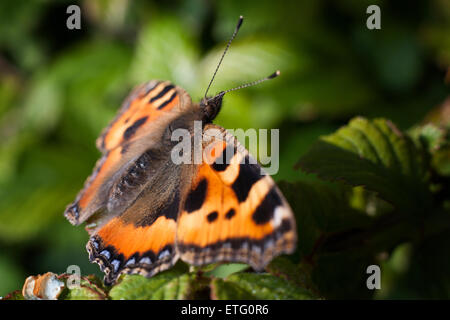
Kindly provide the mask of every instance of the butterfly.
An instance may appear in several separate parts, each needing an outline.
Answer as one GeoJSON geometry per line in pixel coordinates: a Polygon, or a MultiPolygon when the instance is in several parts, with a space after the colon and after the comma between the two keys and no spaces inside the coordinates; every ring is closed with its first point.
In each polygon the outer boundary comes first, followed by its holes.
{"type": "MultiPolygon", "coordinates": [[[[67,206],[65,216],[74,226],[85,222],[90,238],[86,246],[90,261],[98,264],[105,274],[104,281],[107,285],[113,284],[121,274],[139,274],[150,277],[173,266],[178,259],[192,265],[200,265],[218,262],[245,262],[256,270],[262,270],[276,255],[294,252],[297,237],[295,220],[292,210],[273,180],[228,131],[212,122],[220,110],[226,90],[211,98],[204,97],[200,103],[193,103],[189,94],[183,89],[167,81],[154,80],[136,87],[124,101],[116,117],[103,131],[96,143],[102,155],[73,203],[67,206]],[[172,156],[175,145],[172,136],[179,129],[184,129],[194,141],[195,122],[202,124],[200,145],[190,154],[191,161],[198,153],[200,161],[192,161],[185,163],[175,163],[172,156]]],[[[242,23],[242,15],[217,67],[216,72],[231,42],[242,23]]],[[[277,73],[249,85],[277,77],[277,73]]]]}

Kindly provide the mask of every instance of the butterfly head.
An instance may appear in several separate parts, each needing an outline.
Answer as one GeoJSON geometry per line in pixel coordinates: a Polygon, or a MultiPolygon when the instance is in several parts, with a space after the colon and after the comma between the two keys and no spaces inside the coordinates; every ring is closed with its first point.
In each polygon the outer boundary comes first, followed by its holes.
{"type": "Polygon", "coordinates": [[[224,94],[225,96],[225,91],[220,92],[220,93],[213,97],[206,97],[201,100],[200,105],[204,115],[203,120],[206,122],[210,122],[215,119],[215,118],[218,114],[220,111],[222,104],[224,94]]]}

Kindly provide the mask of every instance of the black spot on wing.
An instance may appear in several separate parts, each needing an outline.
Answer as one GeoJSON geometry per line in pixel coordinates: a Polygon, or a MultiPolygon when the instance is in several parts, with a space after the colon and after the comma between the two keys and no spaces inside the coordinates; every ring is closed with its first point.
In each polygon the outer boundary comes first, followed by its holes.
{"type": "Polygon", "coordinates": [[[266,195],[263,200],[258,206],[255,210],[252,216],[253,221],[257,224],[264,224],[268,222],[273,218],[274,212],[277,207],[282,205],[282,201],[274,186],[266,195]]]}
{"type": "Polygon", "coordinates": [[[225,218],[229,220],[230,219],[234,216],[236,212],[235,211],[234,209],[231,209],[226,213],[225,218]]]}
{"type": "Polygon", "coordinates": [[[169,91],[174,88],[174,85],[170,84],[169,84],[155,96],[152,98],[151,98],[149,102],[152,103],[161,98],[169,91]]]}
{"type": "Polygon", "coordinates": [[[230,163],[232,158],[234,155],[236,151],[235,147],[231,145],[227,145],[226,147],[218,157],[217,157],[212,165],[212,167],[215,171],[222,172],[226,170],[230,163]]]}
{"type": "Polygon", "coordinates": [[[158,110],[162,109],[172,101],[173,101],[174,97],[175,98],[177,94],[175,91],[168,100],[167,100],[163,103],[157,108],[158,110]]]}
{"type": "Polygon", "coordinates": [[[131,138],[135,133],[139,127],[145,123],[148,118],[149,117],[145,116],[137,120],[130,126],[126,129],[123,135],[124,139],[127,140],[131,138]]]}
{"type": "Polygon", "coordinates": [[[232,185],[232,189],[233,189],[239,201],[240,202],[244,202],[247,198],[250,191],[253,185],[263,177],[261,170],[259,165],[249,163],[249,157],[246,155],[244,163],[240,163],[240,167],[238,176],[232,185]]]}
{"type": "Polygon", "coordinates": [[[218,213],[219,212],[215,211],[207,215],[207,221],[210,223],[214,222],[217,218],[218,217],[218,213]]]}
{"type": "Polygon", "coordinates": [[[208,183],[206,179],[202,179],[195,188],[196,189],[191,190],[188,195],[185,202],[184,209],[189,213],[193,212],[201,208],[205,200],[206,196],[207,187],[208,183]]]}

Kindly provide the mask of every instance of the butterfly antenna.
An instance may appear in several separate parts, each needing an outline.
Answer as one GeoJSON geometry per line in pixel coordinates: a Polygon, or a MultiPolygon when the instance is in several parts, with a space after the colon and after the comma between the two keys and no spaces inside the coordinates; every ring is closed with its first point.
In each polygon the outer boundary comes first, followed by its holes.
{"type": "Polygon", "coordinates": [[[204,98],[206,99],[207,94],[219,68],[225,55],[229,48],[231,44],[231,43],[237,34],[242,24],[243,20],[243,16],[240,16],[237,24],[232,36],[228,42],[228,43],[223,53],[219,62],[207,88],[205,94],[204,98]]]}
{"type": "Polygon", "coordinates": [[[223,94],[225,94],[231,91],[239,90],[240,89],[253,86],[265,81],[273,79],[280,75],[280,71],[278,70],[266,77],[252,82],[241,85],[235,88],[230,89],[223,92],[223,94]]]}

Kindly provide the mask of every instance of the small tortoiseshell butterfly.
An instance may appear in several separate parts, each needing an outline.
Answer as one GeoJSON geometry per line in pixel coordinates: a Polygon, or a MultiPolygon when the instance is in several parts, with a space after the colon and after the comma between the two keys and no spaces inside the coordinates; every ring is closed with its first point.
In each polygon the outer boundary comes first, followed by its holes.
{"type": "MultiPolygon", "coordinates": [[[[74,202],[67,207],[64,215],[74,226],[86,222],[86,229],[90,236],[87,246],[90,261],[97,263],[105,274],[105,284],[113,284],[121,273],[140,274],[149,277],[172,266],[180,258],[193,266],[221,261],[249,263],[255,270],[262,270],[276,255],[294,252],[297,237],[294,216],[288,204],[270,176],[265,174],[257,163],[229,132],[223,128],[212,123],[220,109],[225,91],[212,98],[205,98],[199,103],[193,103],[189,94],[185,90],[166,81],[161,82],[153,80],[134,89],[124,102],[118,114],[97,140],[97,146],[103,154],[74,202]],[[187,129],[193,138],[194,121],[201,121],[203,130],[201,144],[201,162],[175,164],[171,157],[171,151],[175,143],[171,138],[171,133],[178,128],[187,129]],[[208,135],[209,129],[216,129],[220,134],[214,136],[208,135]]],[[[218,67],[242,22],[242,16],[226,48],[218,67]]],[[[273,75],[249,85],[273,78],[280,73],[276,71],[273,75]]]]}

